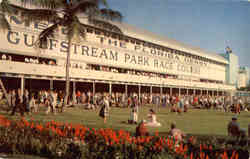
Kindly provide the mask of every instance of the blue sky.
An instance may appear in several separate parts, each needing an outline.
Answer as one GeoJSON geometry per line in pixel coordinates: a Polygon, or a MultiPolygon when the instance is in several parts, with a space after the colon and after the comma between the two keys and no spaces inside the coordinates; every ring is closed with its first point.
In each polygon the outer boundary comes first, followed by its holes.
{"type": "Polygon", "coordinates": [[[110,8],[120,11],[124,16],[124,22],[137,27],[145,29],[151,32],[171,38],[181,42],[213,52],[218,53],[225,53],[225,46],[230,46],[235,54],[239,57],[240,66],[246,66],[250,67],[250,3],[246,0],[108,0],[110,8]]]}

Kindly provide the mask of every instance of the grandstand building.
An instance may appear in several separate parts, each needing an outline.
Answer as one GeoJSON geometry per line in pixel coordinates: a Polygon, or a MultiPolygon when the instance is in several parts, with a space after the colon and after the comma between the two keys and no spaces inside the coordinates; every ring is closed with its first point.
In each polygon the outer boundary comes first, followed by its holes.
{"type": "MultiPolygon", "coordinates": [[[[222,56],[213,53],[207,52],[201,49],[188,46],[167,38],[159,36],[137,28],[124,24],[115,24],[122,30],[123,34],[117,33],[96,27],[90,25],[83,21],[86,26],[86,39],[82,40],[75,40],[71,48],[71,66],[70,71],[71,87],[71,91],[80,90],[98,92],[121,92],[130,93],[135,92],[140,94],[144,92],[157,93],[180,94],[199,94],[220,95],[235,90],[235,86],[226,83],[226,69],[230,63],[222,56]]],[[[19,16],[9,16],[8,19],[11,25],[12,30],[1,32],[0,47],[0,75],[7,89],[21,88],[22,90],[26,88],[31,89],[64,89],[66,56],[68,47],[67,39],[64,35],[65,30],[61,28],[54,39],[50,39],[47,49],[43,50],[34,47],[36,38],[42,30],[51,24],[44,22],[37,22],[30,24],[25,23],[19,16]]]]}

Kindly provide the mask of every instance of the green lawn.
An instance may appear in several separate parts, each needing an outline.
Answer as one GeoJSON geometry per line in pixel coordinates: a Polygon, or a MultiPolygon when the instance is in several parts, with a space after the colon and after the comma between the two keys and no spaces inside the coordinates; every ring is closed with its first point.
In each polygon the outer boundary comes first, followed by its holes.
{"type": "MultiPolygon", "coordinates": [[[[169,131],[171,122],[175,122],[178,128],[182,129],[185,133],[189,134],[204,135],[227,135],[227,124],[231,119],[231,117],[235,115],[232,113],[227,113],[215,110],[204,110],[192,109],[187,113],[183,113],[179,115],[175,113],[170,113],[168,108],[161,108],[156,111],[158,122],[162,123],[162,127],[158,128],[149,128],[150,132],[158,131],[160,134],[165,133],[169,131]]],[[[43,111],[37,114],[29,115],[24,116],[28,119],[32,118],[39,121],[49,121],[53,120],[68,123],[79,123],[91,128],[106,128],[121,129],[126,130],[131,132],[135,132],[136,125],[130,125],[125,123],[130,116],[130,109],[126,108],[111,108],[110,114],[106,124],[103,124],[103,120],[98,115],[98,111],[86,110],[77,107],[73,108],[68,108],[65,113],[60,113],[56,115],[45,115],[45,112],[43,111]]],[[[238,117],[238,122],[240,123],[240,127],[247,130],[248,126],[250,123],[250,112],[242,112],[238,117]]],[[[144,106],[139,109],[139,121],[147,118],[148,110],[152,107],[148,106],[144,106]]],[[[7,114],[7,113],[2,111],[0,114],[15,119],[20,118],[19,113],[12,117],[7,114]]]]}

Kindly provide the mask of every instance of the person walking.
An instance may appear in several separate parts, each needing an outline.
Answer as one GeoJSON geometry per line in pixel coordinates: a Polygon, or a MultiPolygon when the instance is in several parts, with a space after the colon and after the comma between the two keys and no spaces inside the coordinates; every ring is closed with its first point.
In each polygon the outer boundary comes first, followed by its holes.
{"type": "Polygon", "coordinates": [[[47,109],[46,114],[48,114],[50,112],[54,112],[55,111],[53,107],[54,101],[53,96],[53,92],[49,90],[48,93],[48,95],[46,99],[46,103],[47,109]]]}
{"type": "Polygon", "coordinates": [[[107,96],[104,96],[103,103],[101,109],[99,113],[99,116],[103,118],[105,124],[106,122],[108,114],[109,116],[110,103],[109,99],[109,95],[105,95],[107,96]]]}
{"type": "Polygon", "coordinates": [[[30,98],[29,97],[29,91],[26,89],[25,88],[23,100],[23,105],[25,109],[25,113],[26,111],[28,115],[30,111],[29,102],[30,98]]]}
{"type": "Polygon", "coordinates": [[[16,95],[15,90],[13,92],[13,102],[15,102],[14,107],[13,107],[11,115],[15,115],[16,109],[19,109],[20,115],[23,116],[24,116],[24,113],[25,109],[23,101],[23,97],[21,93],[21,89],[18,89],[18,91],[16,95]]]}

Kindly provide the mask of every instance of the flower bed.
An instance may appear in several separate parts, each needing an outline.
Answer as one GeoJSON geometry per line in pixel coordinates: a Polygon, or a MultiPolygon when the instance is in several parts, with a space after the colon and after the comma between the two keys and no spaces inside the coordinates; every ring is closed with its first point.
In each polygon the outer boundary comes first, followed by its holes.
{"type": "Polygon", "coordinates": [[[166,137],[160,137],[157,133],[153,136],[139,137],[134,137],[128,132],[122,130],[116,131],[109,129],[90,129],[80,125],[65,124],[52,121],[45,123],[41,123],[32,121],[28,121],[23,118],[19,121],[12,121],[0,115],[0,152],[15,154],[29,154],[52,158],[64,158],[69,159],[73,158],[77,159],[84,158],[139,158],[157,158],[162,157],[172,159],[182,158],[191,159],[244,159],[243,157],[248,156],[248,151],[241,148],[219,148],[209,143],[201,143],[197,144],[194,137],[190,137],[186,142],[177,143],[174,138],[168,136],[166,137]]]}

